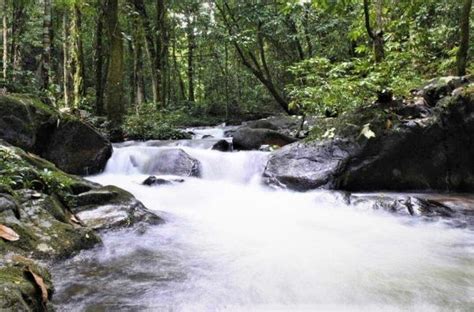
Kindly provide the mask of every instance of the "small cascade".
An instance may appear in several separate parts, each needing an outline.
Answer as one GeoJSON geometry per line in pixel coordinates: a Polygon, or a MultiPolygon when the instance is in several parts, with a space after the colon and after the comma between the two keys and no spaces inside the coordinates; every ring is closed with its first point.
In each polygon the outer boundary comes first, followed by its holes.
{"type": "Polygon", "coordinates": [[[164,218],[166,223],[149,229],[145,232],[132,229],[120,232],[108,232],[103,235],[104,245],[83,253],[55,268],[57,291],[55,297],[60,311],[106,310],[157,311],[467,311],[473,303],[474,277],[474,235],[469,229],[450,227],[440,222],[427,222],[407,216],[395,217],[386,211],[373,209],[374,202],[370,199],[351,206],[346,194],[332,191],[317,191],[301,193],[266,188],[258,182],[270,154],[263,152],[219,152],[195,143],[207,141],[201,137],[212,132],[216,137],[222,130],[194,130],[196,140],[169,142],[136,142],[117,145],[104,173],[90,178],[94,182],[117,185],[132,193],[149,208],[164,218]],[[178,148],[200,163],[201,178],[186,178],[183,183],[147,187],[141,183],[147,175],[155,175],[161,161],[175,162],[179,160],[161,157],[166,151],[178,148]]]}

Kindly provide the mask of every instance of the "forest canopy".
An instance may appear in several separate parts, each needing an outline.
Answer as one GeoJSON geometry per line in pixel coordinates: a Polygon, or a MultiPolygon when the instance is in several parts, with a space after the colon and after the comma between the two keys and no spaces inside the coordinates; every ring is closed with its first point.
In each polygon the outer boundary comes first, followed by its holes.
{"type": "Polygon", "coordinates": [[[0,87],[10,92],[36,94],[54,107],[86,112],[119,137],[125,132],[138,138],[175,137],[174,126],[248,119],[279,113],[333,114],[354,108],[370,100],[383,90],[388,90],[400,98],[427,79],[442,75],[464,75],[473,71],[473,65],[469,61],[469,47],[473,46],[473,38],[469,37],[472,0],[395,0],[345,0],[341,1],[319,0],[242,0],[0,0],[0,13],[2,21],[0,87]]]}

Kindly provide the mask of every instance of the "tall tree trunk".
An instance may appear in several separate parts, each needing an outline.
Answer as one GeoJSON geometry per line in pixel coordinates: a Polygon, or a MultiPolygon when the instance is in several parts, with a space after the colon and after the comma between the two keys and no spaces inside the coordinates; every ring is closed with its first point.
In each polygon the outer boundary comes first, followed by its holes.
{"type": "MultiPolygon", "coordinates": [[[[384,37],[383,39],[384,34],[383,29],[378,29],[374,32],[371,25],[370,18],[370,13],[369,0],[364,0],[363,5],[364,9],[364,13],[365,25],[367,32],[372,41],[374,53],[374,59],[376,63],[382,62],[385,56],[384,45],[384,37]]],[[[383,3],[379,2],[377,12],[377,19],[381,24],[382,18],[382,12],[381,8],[383,3]]]]}
{"type": "Polygon", "coordinates": [[[63,12],[63,42],[62,46],[63,50],[63,87],[64,105],[69,108],[70,102],[70,95],[69,91],[70,91],[69,85],[70,77],[70,73],[69,50],[69,24],[68,11],[63,12]]]}
{"type": "Polygon", "coordinates": [[[104,77],[104,44],[103,40],[104,16],[104,11],[103,0],[97,0],[97,17],[96,26],[95,49],[95,88],[96,94],[95,111],[98,116],[104,115],[104,83],[103,85],[104,77]]]}
{"type": "Polygon", "coordinates": [[[132,24],[133,29],[132,32],[132,56],[133,61],[132,78],[132,102],[137,108],[143,103],[145,98],[143,85],[144,81],[143,72],[143,44],[141,28],[135,17],[132,24]]]}
{"type": "Polygon", "coordinates": [[[188,99],[191,103],[195,101],[194,78],[194,56],[195,40],[194,27],[192,17],[188,17],[187,33],[188,45],[187,71],[188,85],[188,99]]]}
{"type": "Polygon", "coordinates": [[[3,78],[6,82],[8,79],[8,17],[7,10],[8,8],[7,4],[7,0],[1,0],[2,16],[2,46],[3,48],[2,59],[3,64],[2,68],[3,78]]]}
{"type": "Polygon", "coordinates": [[[151,74],[152,82],[152,86],[153,102],[157,105],[161,101],[160,88],[160,77],[159,69],[160,65],[159,60],[159,56],[160,52],[157,46],[153,35],[155,31],[151,25],[143,0],[130,0],[136,10],[140,16],[145,34],[146,44],[146,49],[147,55],[150,65],[151,74]]]}
{"type": "Polygon", "coordinates": [[[165,108],[167,101],[167,82],[168,52],[169,38],[168,40],[167,17],[167,10],[164,0],[157,0],[156,4],[157,14],[157,36],[156,40],[157,44],[157,55],[158,59],[156,62],[159,67],[157,72],[158,76],[158,83],[161,91],[159,101],[161,102],[161,106],[165,108]]]}
{"type": "Polygon", "coordinates": [[[72,42],[71,57],[73,68],[73,105],[76,109],[80,106],[81,100],[85,93],[84,82],[84,76],[85,78],[84,69],[84,62],[83,47],[81,33],[82,14],[79,5],[75,3],[74,7],[73,18],[71,25],[71,32],[72,42]]]}
{"type": "Polygon", "coordinates": [[[51,0],[44,0],[44,5],[43,28],[43,50],[41,71],[42,85],[43,90],[47,90],[50,84],[50,78],[51,56],[51,34],[52,30],[51,17],[52,12],[51,11],[51,0]]]}
{"type": "Polygon", "coordinates": [[[184,83],[179,66],[179,64],[177,60],[176,49],[177,51],[176,42],[176,38],[173,42],[172,50],[173,56],[173,60],[176,77],[178,81],[179,87],[179,93],[180,97],[179,100],[186,100],[185,87],[184,83]]]}
{"type": "Polygon", "coordinates": [[[459,49],[457,55],[457,75],[462,76],[466,74],[466,69],[469,56],[469,44],[470,14],[472,6],[472,0],[464,0],[461,16],[460,23],[460,42],[459,49]]]}
{"type": "Polygon", "coordinates": [[[121,128],[124,112],[124,101],[123,97],[124,91],[123,84],[124,62],[123,56],[124,54],[123,42],[118,17],[118,0],[106,0],[106,7],[105,14],[107,33],[110,42],[109,63],[106,84],[106,101],[107,113],[110,123],[111,140],[118,140],[122,139],[123,135],[121,128]]]}
{"type": "Polygon", "coordinates": [[[10,63],[12,67],[12,80],[17,82],[18,74],[21,72],[22,64],[21,44],[20,39],[21,39],[25,29],[26,15],[26,11],[24,3],[21,1],[13,1],[13,13],[11,31],[11,44],[10,63]]]}

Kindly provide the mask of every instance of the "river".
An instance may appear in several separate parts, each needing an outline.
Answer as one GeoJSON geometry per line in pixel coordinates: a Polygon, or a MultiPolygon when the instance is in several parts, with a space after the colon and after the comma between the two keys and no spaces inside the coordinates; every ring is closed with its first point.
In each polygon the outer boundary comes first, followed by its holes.
{"type": "Polygon", "coordinates": [[[223,136],[223,131],[199,130],[195,141],[130,143],[117,145],[104,173],[88,179],[103,184],[112,184],[130,191],[150,209],[166,220],[165,225],[108,232],[102,235],[104,244],[57,265],[53,270],[56,288],[55,303],[58,311],[471,311],[474,307],[474,232],[468,228],[456,228],[441,222],[427,222],[414,218],[398,216],[372,209],[370,203],[350,207],[337,192],[319,191],[303,193],[271,189],[262,185],[260,180],[268,155],[264,152],[240,152],[226,153],[209,150],[214,139],[198,139],[204,135],[223,136]],[[202,178],[187,178],[184,183],[148,187],[140,184],[151,172],[157,151],[179,145],[202,164],[202,178]]]}

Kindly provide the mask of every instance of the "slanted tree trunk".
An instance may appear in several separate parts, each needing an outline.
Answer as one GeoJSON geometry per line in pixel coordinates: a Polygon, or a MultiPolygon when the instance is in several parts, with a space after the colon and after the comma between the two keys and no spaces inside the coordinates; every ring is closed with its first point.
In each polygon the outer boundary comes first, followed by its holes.
{"type": "Polygon", "coordinates": [[[2,69],[2,75],[5,81],[9,80],[8,79],[8,16],[7,11],[8,7],[7,4],[7,0],[1,0],[0,2],[0,6],[2,9],[2,48],[3,46],[2,60],[3,64],[2,69]]]}
{"type": "MultiPolygon", "coordinates": [[[[385,56],[384,45],[384,37],[383,39],[384,34],[383,29],[378,29],[374,32],[371,25],[370,19],[370,15],[369,0],[364,0],[364,10],[365,26],[368,34],[372,41],[374,53],[374,59],[376,63],[382,62],[385,56]]],[[[382,4],[378,2],[377,16],[377,20],[381,22],[382,18],[381,13],[382,15],[382,9],[381,11],[382,4]]],[[[380,23],[378,26],[381,27],[380,23]]]]}
{"type": "Polygon", "coordinates": [[[103,40],[104,24],[104,11],[103,0],[97,0],[97,18],[96,25],[95,48],[95,87],[96,95],[95,110],[96,114],[100,116],[104,115],[104,83],[103,85],[104,77],[104,44],[103,40]]]}
{"type": "Polygon", "coordinates": [[[460,25],[460,40],[459,49],[457,55],[457,73],[460,77],[466,74],[466,69],[469,56],[469,44],[470,40],[469,36],[470,24],[470,14],[472,6],[472,0],[464,0],[464,2],[461,14],[460,25]]]}
{"type": "Polygon", "coordinates": [[[124,89],[123,84],[124,62],[123,56],[124,54],[123,42],[118,17],[118,0],[106,0],[105,21],[106,21],[107,35],[110,43],[109,62],[106,83],[106,90],[105,95],[107,111],[107,115],[110,122],[110,131],[112,140],[118,140],[122,139],[123,135],[121,128],[124,112],[124,89]]]}
{"type": "MultiPolygon", "coordinates": [[[[246,49],[235,40],[232,41],[233,44],[244,66],[249,69],[252,73],[265,87],[282,109],[289,114],[291,113],[288,102],[273,82],[268,66],[266,65],[265,52],[262,38],[258,30],[257,34],[260,37],[257,37],[258,48],[260,56],[260,62],[256,55],[250,50],[246,49]]],[[[224,23],[230,36],[234,37],[234,29],[239,29],[239,25],[232,13],[228,3],[224,1],[224,5],[222,7],[218,5],[216,6],[221,14],[224,23]]]]}
{"type": "Polygon", "coordinates": [[[51,17],[51,0],[44,0],[44,5],[43,28],[43,48],[41,72],[42,86],[43,90],[47,90],[50,84],[50,79],[51,57],[51,34],[52,30],[51,17]]]}

